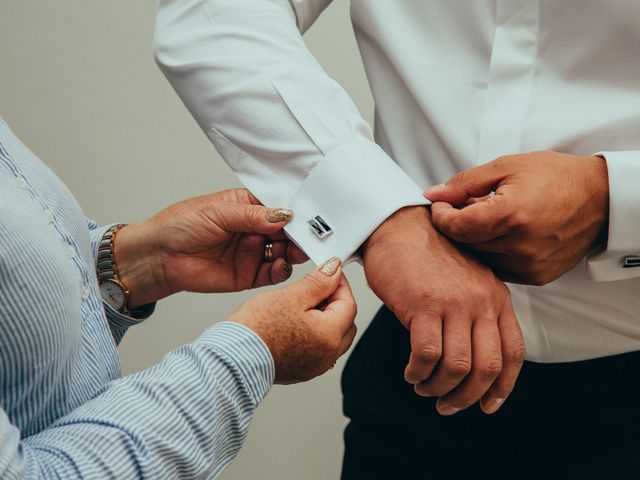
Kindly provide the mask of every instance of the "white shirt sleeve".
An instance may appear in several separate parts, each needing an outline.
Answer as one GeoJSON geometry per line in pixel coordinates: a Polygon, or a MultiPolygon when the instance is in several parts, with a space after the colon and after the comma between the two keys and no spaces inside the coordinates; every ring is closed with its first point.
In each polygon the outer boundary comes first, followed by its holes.
{"type": "Polygon", "coordinates": [[[331,0],[160,0],[157,14],[155,51],[158,64],[198,123],[246,187],[267,206],[292,208],[295,217],[285,230],[316,264],[334,256],[347,259],[387,217],[404,206],[426,204],[421,188],[373,141],[371,130],[345,91],[326,74],[304,45],[301,34],[331,0]],[[307,222],[319,215],[333,232],[327,236],[319,238],[307,222]]]}
{"type": "Polygon", "coordinates": [[[609,184],[609,227],[607,245],[605,250],[588,258],[587,265],[587,272],[590,279],[598,281],[612,281],[640,277],[640,266],[635,266],[635,258],[640,262],[640,188],[638,188],[638,179],[640,179],[640,151],[609,151],[596,154],[605,158],[608,170],[609,184]]]}

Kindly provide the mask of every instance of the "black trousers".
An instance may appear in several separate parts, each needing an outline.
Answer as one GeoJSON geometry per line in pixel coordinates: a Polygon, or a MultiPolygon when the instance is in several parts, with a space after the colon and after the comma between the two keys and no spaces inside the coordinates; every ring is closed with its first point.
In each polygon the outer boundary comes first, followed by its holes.
{"type": "Polygon", "coordinates": [[[477,406],[450,417],[441,417],[435,410],[435,399],[418,397],[402,377],[409,354],[409,335],[391,312],[383,306],[357,345],[345,368],[342,379],[345,414],[350,420],[345,432],[345,452],[342,480],[495,478],[640,479],[640,352],[580,362],[556,364],[525,363],[514,392],[496,415],[484,415],[477,406]]]}

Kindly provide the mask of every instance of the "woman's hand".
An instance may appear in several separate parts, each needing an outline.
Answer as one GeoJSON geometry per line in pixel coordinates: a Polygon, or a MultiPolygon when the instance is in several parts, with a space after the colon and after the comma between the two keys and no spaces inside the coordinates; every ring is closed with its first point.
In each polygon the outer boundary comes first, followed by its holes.
{"type": "Polygon", "coordinates": [[[263,206],[245,189],[234,189],[193,198],[174,204],[143,222],[126,226],[117,235],[115,245],[116,262],[121,280],[131,292],[129,307],[134,308],[180,291],[188,291],[208,293],[237,291],[279,283],[289,278],[292,271],[291,263],[299,263],[306,260],[306,256],[286,238],[282,229],[292,217],[292,211],[284,209],[271,209],[263,206]],[[264,250],[266,240],[273,240],[272,261],[264,261],[264,250]]]}
{"type": "Polygon", "coordinates": [[[248,301],[232,314],[229,320],[243,324],[255,331],[263,340],[271,352],[274,361],[276,375],[275,382],[281,384],[290,384],[309,380],[325,372],[333,366],[336,360],[348,350],[354,339],[356,332],[354,321],[356,313],[356,305],[349,285],[341,271],[339,259],[335,258],[328,261],[315,271],[296,283],[269,293],[261,294],[248,301]]]}

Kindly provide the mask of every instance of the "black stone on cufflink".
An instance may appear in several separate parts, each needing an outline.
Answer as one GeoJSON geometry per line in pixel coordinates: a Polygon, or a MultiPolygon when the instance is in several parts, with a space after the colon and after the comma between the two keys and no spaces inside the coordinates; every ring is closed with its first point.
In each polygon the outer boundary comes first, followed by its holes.
{"type": "Polygon", "coordinates": [[[312,219],[307,222],[317,237],[321,239],[326,237],[333,233],[333,229],[329,225],[321,216],[317,215],[312,219]]]}

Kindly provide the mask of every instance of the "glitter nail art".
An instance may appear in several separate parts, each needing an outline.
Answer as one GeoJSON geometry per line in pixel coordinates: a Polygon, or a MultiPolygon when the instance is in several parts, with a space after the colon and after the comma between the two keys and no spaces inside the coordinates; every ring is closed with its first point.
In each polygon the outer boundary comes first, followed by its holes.
{"type": "Polygon", "coordinates": [[[274,210],[269,210],[267,214],[267,218],[268,222],[273,223],[277,223],[291,220],[293,214],[292,210],[288,209],[272,209],[274,210]]]}
{"type": "Polygon", "coordinates": [[[337,270],[341,264],[341,260],[337,257],[333,257],[322,264],[320,268],[320,272],[327,276],[332,276],[337,270]]]}

